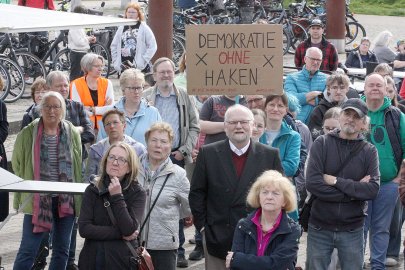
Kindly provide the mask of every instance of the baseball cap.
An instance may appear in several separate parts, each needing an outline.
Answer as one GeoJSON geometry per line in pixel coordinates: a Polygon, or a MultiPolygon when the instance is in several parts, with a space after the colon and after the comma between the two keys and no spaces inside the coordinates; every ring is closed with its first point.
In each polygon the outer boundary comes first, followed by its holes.
{"type": "Polygon", "coordinates": [[[367,106],[365,102],[358,98],[351,98],[353,99],[349,99],[344,103],[341,105],[343,111],[348,109],[352,109],[362,118],[367,115],[368,111],[368,110],[367,106]]]}
{"type": "Polygon", "coordinates": [[[323,28],[324,26],[321,20],[316,18],[317,19],[313,19],[311,22],[310,27],[315,26],[319,26],[323,28]]]}

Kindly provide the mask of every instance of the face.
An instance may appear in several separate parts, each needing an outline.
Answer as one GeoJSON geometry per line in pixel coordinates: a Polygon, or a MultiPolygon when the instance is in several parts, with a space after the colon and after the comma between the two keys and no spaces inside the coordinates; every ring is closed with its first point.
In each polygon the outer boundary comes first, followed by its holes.
{"type": "Polygon", "coordinates": [[[127,80],[125,85],[123,86],[122,86],[126,100],[131,102],[132,103],[139,104],[140,100],[141,101],[143,89],[143,84],[141,80],[132,79],[128,79],[130,80],[127,80]]]}
{"type": "Polygon", "coordinates": [[[351,135],[361,132],[364,128],[364,121],[357,113],[357,112],[351,109],[347,109],[347,110],[342,111],[340,115],[339,121],[341,128],[341,132],[351,135]]]}
{"type": "Polygon", "coordinates": [[[339,119],[334,118],[330,118],[325,120],[323,126],[323,130],[324,134],[327,134],[331,132],[336,129],[340,129],[340,126],[339,119]]]}
{"type": "Polygon", "coordinates": [[[37,89],[34,94],[34,100],[35,104],[39,104],[42,99],[43,95],[49,91],[46,88],[42,87],[38,89],[37,89]]]}
{"type": "Polygon", "coordinates": [[[312,74],[319,70],[320,67],[322,62],[322,53],[316,50],[317,51],[313,50],[315,51],[310,51],[307,56],[304,57],[306,69],[312,74]]]}
{"type": "Polygon", "coordinates": [[[53,91],[60,93],[64,99],[68,99],[69,93],[69,84],[66,78],[64,77],[58,77],[54,79],[50,87],[50,90],[53,91]]]}
{"type": "Polygon", "coordinates": [[[57,98],[52,96],[47,98],[41,109],[42,119],[43,117],[44,124],[56,124],[60,122],[62,114],[62,109],[61,104],[57,98]]]}
{"type": "Polygon", "coordinates": [[[92,66],[88,73],[89,76],[96,77],[100,77],[102,73],[104,66],[103,62],[102,60],[97,58],[97,59],[93,61],[92,66]]]}
{"type": "Polygon", "coordinates": [[[172,144],[166,131],[154,131],[150,133],[147,143],[147,147],[149,159],[154,161],[157,162],[161,163],[167,159],[171,152],[171,148],[172,144]]]}
{"type": "Polygon", "coordinates": [[[252,135],[253,125],[253,119],[250,114],[246,111],[241,109],[233,109],[227,116],[227,118],[224,124],[225,132],[230,141],[235,145],[244,146],[248,143],[252,135]]]}
{"type": "Polygon", "coordinates": [[[318,26],[314,26],[310,27],[309,31],[311,38],[315,39],[319,39],[322,38],[323,32],[324,34],[324,29],[322,27],[318,26]]]}
{"type": "Polygon", "coordinates": [[[366,78],[364,89],[364,92],[367,100],[372,101],[379,101],[383,100],[387,93],[386,87],[384,79],[381,75],[377,74],[373,74],[366,78]]]}
{"type": "Polygon", "coordinates": [[[249,95],[247,96],[246,97],[247,101],[249,110],[250,109],[255,109],[255,108],[263,110],[264,108],[265,99],[264,96],[260,95],[249,95]]]}
{"type": "Polygon", "coordinates": [[[346,86],[343,84],[338,84],[336,81],[330,85],[328,90],[329,90],[330,95],[329,95],[331,100],[338,103],[342,102],[345,98],[348,91],[348,86],[346,86]]]}
{"type": "Polygon", "coordinates": [[[110,139],[111,140],[115,141],[116,140],[122,140],[124,133],[126,125],[126,123],[122,123],[118,115],[116,114],[111,114],[105,118],[104,123],[104,127],[107,135],[110,139]]]}
{"type": "Polygon", "coordinates": [[[259,139],[263,134],[265,130],[265,122],[262,116],[258,115],[254,115],[254,124],[252,132],[252,139],[255,141],[259,141],[259,139]]]}
{"type": "Polygon", "coordinates": [[[109,176],[110,178],[115,177],[116,177],[120,180],[122,180],[125,176],[127,174],[130,172],[128,162],[128,156],[126,152],[123,148],[119,147],[113,147],[110,151],[108,156],[107,159],[106,168],[106,172],[109,176]]]}
{"type": "Polygon", "coordinates": [[[270,185],[264,187],[262,187],[259,194],[259,200],[263,211],[274,212],[278,212],[285,207],[285,200],[283,192],[281,190],[270,185]]]}
{"type": "Polygon", "coordinates": [[[174,75],[174,71],[172,66],[170,62],[168,61],[164,61],[157,66],[156,71],[154,74],[154,78],[158,87],[164,89],[164,88],[168,88],[173,86],[174,75]]]}
{"type": "Polygon", "coordinates": [[[405,54],[405,43],[403,43],[398,46],[398,50],[401,54],[405,54]]]}
{"type": "Polygon", "coordinates": [[[138,20],[139,16],[138,11],[136,9],[132,8],[128,8],[126,12],[126,18],[131,19],[138,20]]]}
{"type": "Polygon", "coordinates": [[[396,96],[396,90],[394,89],[394,85],[390,84],[387,84],[386,89],[388,98],[389,97],[392,101],[396,96]]]}
{"type": "Polygon", "coordinates": [[[282,121],[283,117],[287,114],[287,106],[282,102],[281,98],[276,98],[271,101],[267,103],[265,110],[267,117],[268,120],[275,121],[282,121]]]}
{"type": "Polygon", "coordinates": [[[360,53],[364,54],[368,54],[367,53],[369,50],[370,46],[370,42],[366,40],[364,41],[360,44],[359,49],[360,53]]]}

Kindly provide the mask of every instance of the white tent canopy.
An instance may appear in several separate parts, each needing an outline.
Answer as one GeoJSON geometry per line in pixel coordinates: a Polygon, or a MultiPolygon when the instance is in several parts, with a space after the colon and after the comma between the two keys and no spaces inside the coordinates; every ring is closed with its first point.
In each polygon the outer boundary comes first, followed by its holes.
{"type": "Polygon", "coordinates": [[[111,17],[82,14],[40,9],[4,4],[0,4],[0,32],[7,33],[32,32],[55,30],[66,30],[78,28],[102,28],[112,26],[130,25],[137,23],[133,20],[111,17]]]}

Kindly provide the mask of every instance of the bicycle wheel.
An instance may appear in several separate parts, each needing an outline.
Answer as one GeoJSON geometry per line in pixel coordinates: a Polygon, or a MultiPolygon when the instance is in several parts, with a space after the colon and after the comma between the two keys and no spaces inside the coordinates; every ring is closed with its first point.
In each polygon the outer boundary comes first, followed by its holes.
{"type": "Polygon", "coordinates": [[[65,73],[69,76],[70,71],[71,67],[70,54],[70,49],[66,48],[61,50],[55,55],[52,66],[54,71],[55,70],[61,71],[65,73]]]}
{"type": "MultiPolygon", "coordinates": [[[[35,80],[36,78],[41,77],[45,79],[47,74],[45,66],[41,60],[36,56],[31,53],[27,52],[15,52],[16,56],[18,65],[20,66],[23,72],[24,78],[25,81],[27,85],[31,85],[35,80]]],[[[23,94],[21,98],[30,98],[31,96],[31,91],[26,89],[23,94]]]]}
{"type": "Polygon", "coordinates": [[[291,45],[288,52],[292,54],[294,54],[297,47],[300,43],[308,39],[308,34],[305,28],[300,24],[295,22],[291,22],[290,36],[291,44],[291,45]]]}
{"type": "Polygon", "coordinates": [[[25,82],[23,72],[20,66],[15,62],[11,60],[6,56],[4,55],[0,55],[0,64],[1,64],[6,68],[8,73],[10,77],[10,86],[8,95],[5,97],[4,101],[7,103],[15,102],[16,101],[23,95],[25,88],[25,82]]]}
{"type": "Polygon", "coordinates": [[[109,50],[102,44],[97,42],[92,44],[91,44],[90,48],[91,52],[92,52],[103,57],[105,61],[104,70],[103,68],[102,76],[106,78],[108,78],[110,70],[111,70],[111,58],[109,50]]]}
{"type": "Polygon", "coordinates": [[[177,72],[180,59],[182,55],[185,50],[185,48],[181,40],[177,37],[173,36],[173,52],[172,59],[175,64],[175,66],[176,72],[177,72]]]}
{"type": "Polygon", "coordinates": [[[0,89],[0,100],[4,100],[8,94],[10,89],[11,83],[10,75],[8,72],[7,68],[1,64],[0,65],[0,77],[3,79],[4,85],[3,89],[0,89]]]}
{"type": "Polygon", "coordinates": [[[290,34],[289,36],[288,31],[288,30],[286,26],[283,26],[283,35],[282,39],[283,45],[283,55],[285,55],[289,50],[291,46],[290,34]]]}
{"type": "Polygon", "coordinates": [[[366,32],[364,28],[360,23],[356,22],[350,22],[346,23],[346,45],[345,50],[348,52],[355,50],[356,50],[359,45],[362,38],[366,36],[366,32]]]}

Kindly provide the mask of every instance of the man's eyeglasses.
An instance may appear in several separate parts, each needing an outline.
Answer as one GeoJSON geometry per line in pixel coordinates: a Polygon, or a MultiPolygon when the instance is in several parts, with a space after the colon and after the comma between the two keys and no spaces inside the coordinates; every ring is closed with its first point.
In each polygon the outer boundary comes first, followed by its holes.
{"type": "Polygon", "coordinates": [[[122,166],[128,162],[125,158],[121,157],[117,157],[113,155],[109,155],[107,158],[108,161],[112,163],[115,163],[113,162],[117,161],[118,165],[122,166]]]}
{"type": "Polygon", "coordinates": [[[305,56],[308,58],[313,61],[317,62],[321,62],[322,60],[323,59],[319,59],[308,56],[305,56]]]}
{"type": "Polygon", "coordinates": [[[235,127],[240,123],[241,126],[243,127],[247,127],[250,123],[253,120],[241,120],[239,121],[226,121],[227,124],[231,126],[235,127]]]}
{"type": "Polygon", "coordinates": [[[57,111],[61,109],[61,106],[59,105],[52,105],[44,104],[43,107],[46,111],[50,111],[53,110],[57,111]]]}

